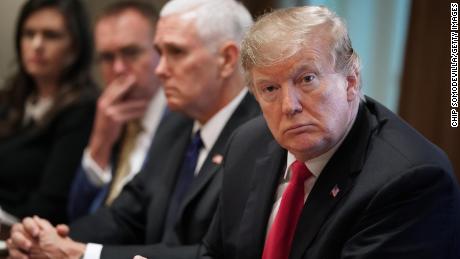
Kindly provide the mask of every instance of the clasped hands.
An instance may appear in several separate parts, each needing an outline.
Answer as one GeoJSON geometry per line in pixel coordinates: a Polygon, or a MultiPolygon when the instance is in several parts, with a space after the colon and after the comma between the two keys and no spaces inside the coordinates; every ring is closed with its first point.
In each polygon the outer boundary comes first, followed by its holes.
{"type": "Polygon", "coordinates": [[[7,245],[9,253],[9,259],[42,259],[46,258],[59,259],[78,259],[83,255],[86,248],[85,244],[74,241],[68,236],[69,228],[67,225],[57,225],[56,227],[52,226],[50,222],[37,216],[29,217],[23,219],[22,223],[14,224],[11,230],[11,236],[7,241],[7,245]]]}

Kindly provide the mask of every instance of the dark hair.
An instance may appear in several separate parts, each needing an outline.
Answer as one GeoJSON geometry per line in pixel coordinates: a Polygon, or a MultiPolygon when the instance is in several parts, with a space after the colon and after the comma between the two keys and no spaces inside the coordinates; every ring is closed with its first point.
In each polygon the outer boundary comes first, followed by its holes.
{"type": "Polygon", "coordinates": [[[8,135],[20,127],[24,111],[24,106],[27,98],[37,92],[34,80],[27,72],[22,61],[21,42],[25,21],[34,13],[44,8],[56,8],[63,16],[66,21],[66,26],[71,37],[72,45],[72,49],[75,53],[75,57],[72,63],[68,67],[64,68],[58,80],[59,89],[54,99],[54,104],[43,120],[43,124],[59,111],[78,100],[82,95],[93,94],[97,91],[95,84],[91,76],[90,72],[93,50],[93,42],[87,14],[83,4],[78,0],[29,0],[23,6],[19,14],[16,25],[15,36],[15,46],[16,58],[18,65],[17,72],[10,77],[6,82],[4,90],[0,92],[0,137],[8,135]]]}
{"type": "Polygon", "coordinates": [[[123,12],[127,10],[133,10],[137,12],[150,21],[153,31],[159,18],[159,13],[157,9],[149,2],[143,1],[134,1],[122,0],[124,1],[119,1],[109,5],[105,7],[105,9],[98,15],[97,22],[104,18],[111,16],[118,15],[123,12]]]}

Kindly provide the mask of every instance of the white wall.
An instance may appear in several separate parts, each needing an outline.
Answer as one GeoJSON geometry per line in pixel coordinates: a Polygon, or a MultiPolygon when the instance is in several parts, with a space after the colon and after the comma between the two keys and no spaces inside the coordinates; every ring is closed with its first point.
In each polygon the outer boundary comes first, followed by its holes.
{"type": "Polygon", "coordinates": [[[14,61],[15,57],[14,50],[14,29],[17,15],[20,7],[26,0],[0,0],[0,34],[2,39],[0,46],[0,83],[4,80],[5,76],[13,70],[14,66],[14,61]]]}

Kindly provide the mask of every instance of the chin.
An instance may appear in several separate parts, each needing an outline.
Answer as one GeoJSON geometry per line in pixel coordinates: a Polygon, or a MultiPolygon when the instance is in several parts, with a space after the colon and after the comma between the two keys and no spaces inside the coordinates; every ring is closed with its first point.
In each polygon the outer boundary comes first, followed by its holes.
{"type": "Polygon", "coordinates": [[[302,138],[304,139],[296,140],[291,140],[291,142],[286,145],[286,149],[288,149],[291,153],[296,154],[301,154],[302,156],[303,157],[307,159],[311,159],[326,152],[326,148],[323,142],[319,140],[315,140],[313,139],[311,140],[307,138],[302,138]]]}
{"type": "Polygon", "coordinates": [[[178,100],[174,98],[168,98],[167,101],[168,108],[172,111],[179,112],[185,111],[186,109],[186,108],[183,102],[181,102],[178,100]]]}

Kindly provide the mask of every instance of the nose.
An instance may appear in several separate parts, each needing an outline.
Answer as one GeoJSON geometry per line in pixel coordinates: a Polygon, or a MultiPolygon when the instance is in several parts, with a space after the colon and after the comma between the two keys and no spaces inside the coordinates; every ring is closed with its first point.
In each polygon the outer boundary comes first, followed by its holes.
{"type": "Polygon", "coordinates": [[[169,75],[170,71],[169,70],[167,59],[164,55],[161,55],[159,59],[159,62],[156,67],[154,73],[162,80],[166,79],[169,75]]]}
{"type": "Polygon", "coordinates": [[[298,93],[298,89],[294,88],[296,87],[291,84],[289,84],[284,87],[282,87],[282,112],[288,116],[292,116],[298,113],[302,112],[302,106],[300,98],[301,98],[300,94],[298,93]]]}
{"type": "Polygon", "coordinates": [[[43,36],[39,33],[37,33],[33,36],[32,41],[32,46],[35,50],[40,49],[43,45],[43,36]]]}
{"type": "Polygon", "coordinates": [[[115,74],[117,75],[121,75],[126,73],[128,67],[124,60],[121,57],[117,56],[114,60],[112,65],[112,69],[115,74]]]}

